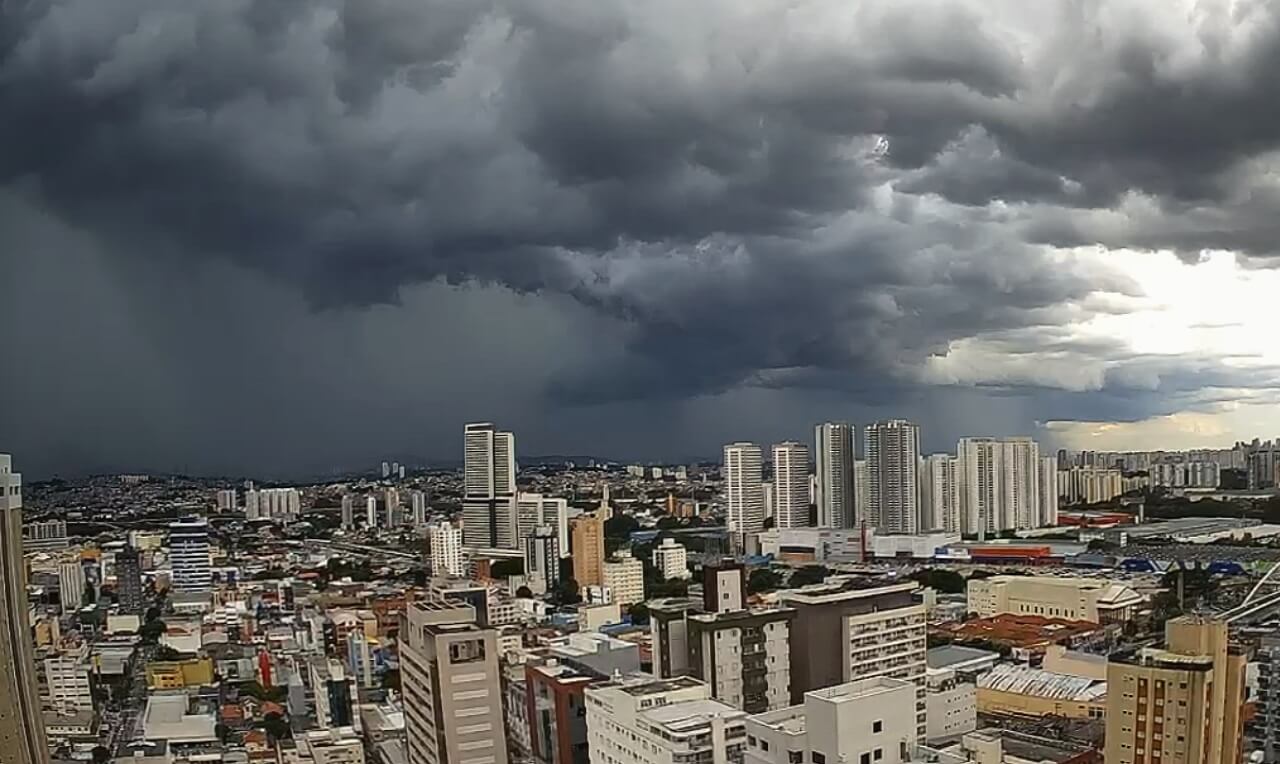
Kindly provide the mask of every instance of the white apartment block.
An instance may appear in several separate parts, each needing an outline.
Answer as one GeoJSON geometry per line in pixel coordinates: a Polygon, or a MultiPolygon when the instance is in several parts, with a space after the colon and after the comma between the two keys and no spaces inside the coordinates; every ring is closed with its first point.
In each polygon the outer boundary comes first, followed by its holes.
{"type": "Polygon", "coordinates": [[[748,717],[745,723],[747,736],[744,764],[903,764],[911,760],[917,744],[916,728],[913,722],[917,688],[910,682],[880,677],[847,683],[805,693],[802,704],[748,717]]]}
{"type": "Polygon", "coordinates": [[[927,663],[926,607],[921,604],[893,610],[848,616],[847,621],[850,644],[849,663],[847,675],[850,679],[862,679],[882,676],[910,681],[916,686],[917,700],[915,717],[920,739],[926,734],[926,711],[925,707],[927,663]]]}
{"type": "Polygon", "coordinates": [[[366,497],[366,527],[371,530],[376,529],[379,525],[379,517],[377,509],[377,497],[370,495],[366,497]]]}
{"type": "Polygon", "coordinates": [[[89,659],[89,648],[85,643],[59,654],[44,659],[44,667],[47,690],[46,702],[57,714],[68,715],[83,711],[92,711],[95,707],[92,689],[91,670],[89,659]]]}
{"type": "Polygon", "coordinates": [[[645,601],[644,568],[642,561],[631,556],[629,550],[619,550],[613,559],[605,561],[602,565],[602,585],[610,591],[612,602],[624,607],[645,601]]]}
{"type": "Polygon", "coordinates": [[[868,477],[868,521],[879,533],[899,533],[912,534],[917,532],[920,514],[919,507],[918,463],[919,459],[919,427],[913,423],[896,419],[872,423],[866,426],[864,442],[868,477]]]}
{"type": "Polygon", "coordinates": [[[1041,481],[1044,474],[1044,463],[1040,457],[1038,443],[1028,438],[964,438],[958,442],[956,474],[963,527],[961,532],[993,535],[1008,530],[1036,528],[1045,524],[1044,516],[1052,514],[1056,520],[1056,501],[1052,509],[1045,506],[1046,493],[1042,490],[1041,481]]]}
{"type": "Polygon", "coordinates": [[[809,452],[806,445],[793,441],[774,444],[772,451],[773,463],[773,512],[777,528],[808,527],[810,497],[809,452]]]}
{"type": "Polygon", "coordinates": [[[791,703],[790,650],[790,630],[797,613],[791,608],[771,608],[756,610],[738,610],[730,612],[693,614],[686,617],[690,668],[694,676],[706,682],[717,700],[750,713],[757,713],[785,707],[791,703]]]}
{"type": "Polygon", "coordinates": [[[1074,467],[1067,470],[1059,470],[1057,474],[1058,494],[1069,503],[1095,503],[1109,500],[1125,492],[1125,484],[1122,472],[1116,469],[1089,467],[1074,467]]]}
{"type": "Polygon", "coordinates": [[[762,453],[759,445],[747,442],[737,442],[724,446],[723,477],[729,531],[740,536],[758,533],[764,528],[765,506],[762,471],[762,453]]]}
{"type": "Polygon", "coordinates": [[[939,530],[949,533],[961,533],[961,518],[956,457],[949,454],[933,454],[922,458],[920,470],[921,492],[921,530],[939,530]]]}
{"type": "Polygon", "coordinates": [[[218,490],[216,494],[216,505],[219,511],[230,511],[237,508],[238,501],[236,488],[218,490]]]}
{"type": "Polygon", "coordinates": [[[1040,526],[1056,526],[1058,522],[1059,496],[1057,482],[1057,461],[1055,457],[1049,456],[1042,456],[1040,460],[1040,471],[1039,486],[1041,495],[1040,508],[1040,526]]]}
{"type": "Polygon", "coordinates": [[[666,537],[652,551],[652,561],[655,568],[664,579],[686,579],[692,576],[687,564],[687,549],[670,537],[666,537]]]}
{"type": "Polygon", "coordinates": [[[412,522],[415,528],[420,527],[426,524],[427,514],[427,504],[425,492],[418,490],[410,491],[410,502],[412,517],[412,522]]]}
{"type": "Polygon", "coordinates": [[[854,476],[854,490],[855,522],[849,527],[860,527],[864,521],[870,526],[871,520],[869,516],[870,508],[870,480],[868,464],[866,460],[854,460],[853,472],[854,476]]]}
{"type": "Polygon", "coordinates": [[[587,735],[590,764],[742,764],[746,740],[744,712],[712,699],[708,685],[689,677],[658,679],[639,673],[588,687],[585,691],[587,735]]]}

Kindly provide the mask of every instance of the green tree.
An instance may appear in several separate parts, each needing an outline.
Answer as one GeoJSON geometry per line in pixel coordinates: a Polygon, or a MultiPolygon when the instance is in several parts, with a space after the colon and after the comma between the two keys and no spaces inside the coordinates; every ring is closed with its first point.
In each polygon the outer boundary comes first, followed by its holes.
{"type": "Polygon", "coordinates": [[[931,588],[940,593],[953,594],[965,593],[966,589],[966,582],[963,576],[954,571],[944,569],[926,568],[912,574],[911,578],[919,582],[923,586],[931,588]]]}
{"type": "Polygon", "coordinates": [[[634,531],[639,529],[639,523],[635,518],[628,514],[624,514],[618,513],[613,515],[610,519],[605,522],[604,527],[606,537],[616,539],[628,539],[634,531]]]}
{"type": "Polygon", "coordinates": [[[783,581],[782,577],[779,573],[767,568],[758,568],[751,571],[748,577],[747,588],[749,593],[757,593],[775,590],[781,586],[783,581]]]}
{"type": "Polygon", "coordinates": [[[656,527],[661,530],[669,530],[679,528],[682,524],[680,519],[669,515],[660,518],[657,522],[656,527]]]}
{"type": "Polygon", "coordinates": [[[818,565],[807,565],[797,570],[792,574],[788,583],[792,587],[800,587],[824,581],[832,572],[824,566],[818,565]]]}
{"type": "Polygon", "coordinates": [[[640,626],[647,625],[650,618],[649,609],[645,603],[641,602],[633,605],[629,608],[628,613],[633,624],[640,626]]]}
{"type": "Polygon", "coordinates": [[[287,720],[279,713],[273,712],[267,714],[264,718],[262,726],[268,737],[274,743],[278,743],[279,741],[291,738],[291,728],[287,720]]]}
{"type": "Polygon", "coordinates": [[[91,761],[95,764],[107,764],[111,759],[111,753],[105,746],[97,746],[92,749],[91,756],[91,761]]]}
{"type": "Polygon", "coordinates": [[[571,577],[562,578],[553,593],[552,598],[554,603],[559,606],[581,603],[582,599],[579,592],[579,584],[571,577]]]}

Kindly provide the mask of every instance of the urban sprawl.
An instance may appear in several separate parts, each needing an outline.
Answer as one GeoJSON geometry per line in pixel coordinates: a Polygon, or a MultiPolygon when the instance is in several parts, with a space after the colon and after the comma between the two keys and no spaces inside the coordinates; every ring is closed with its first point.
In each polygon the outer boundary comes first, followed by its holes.
{"type": "Polygon", "coordinates": [[[135,473],[21,483],[21,454],[0,455],[0,717],[0,762],[363,764],[1092,764],[1229,764],[1280,760],[1280,563],[1280,444],[1255,441],[1224,449],[1117,453],[1046,451],[1032,438],[963,438],[954,453],[922,454],[917,424],[890,419],[858,428],[839,422],[818,424],[810,442],[729,443],[720,461],[694,464],[517,463],[516,435],[487,422],[464,426],[461,470],[383,462],[370,472],[306,485],[135,473]]]}

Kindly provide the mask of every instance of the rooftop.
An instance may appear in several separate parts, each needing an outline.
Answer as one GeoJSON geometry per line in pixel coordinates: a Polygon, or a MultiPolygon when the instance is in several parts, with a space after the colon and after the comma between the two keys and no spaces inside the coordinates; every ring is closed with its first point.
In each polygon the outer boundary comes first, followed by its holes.
{"type": "Polygon", "coordinates": [[[982,661],[993,661],[999,659],[999,653],[985,650],[957,645],[946,645],[929,649],[926,654],[928,667],[937,669],[957,667],[966,664],[982,661]]]}
{"type": "Polygon", "coordinates": [[[888,594],[914,591],[920,587],[915,581],[893,582],[877,577],[849,576],[832,576],[825,583],[815,584],[797,589],[784,590],[779,593],[781,601],[805,604],[819,604],[880,596],[888,594]]]}
{"type": "Polygon", "coordinates": [[[1000,664],[977,679],[978,688],[1076,702],[1098,702],[1106,697],[1106,682],[1090,678],[1051,672],[1022,665],[1010,664],[1000,664]]]}
{"type": "Polygon", "coordinates": [[[674,734],[692,734],[707,726],[712,718],[721,718],[740,721],[746,718],[747,713],[716,700],[706,699],[679,702],[661,706],[642,712],[642,716],[651,722],[665,728],[674,734]]]}

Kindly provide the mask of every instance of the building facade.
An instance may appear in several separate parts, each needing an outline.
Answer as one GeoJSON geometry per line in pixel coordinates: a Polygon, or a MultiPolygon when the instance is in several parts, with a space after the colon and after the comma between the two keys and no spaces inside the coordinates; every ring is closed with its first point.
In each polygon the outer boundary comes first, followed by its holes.
{"type": "Polygon", "coordinates": [[[146,600],[142,582],[141,561],[139,551],[131,546],[127,546],[117,553],[115,558],[116,592],[121,611],[127,614],[141,615],[146,610],[146,600]]]}
{"type": "Polygon", "coordinates": [[[765,511],[765,501],[763,483],[762,451],[759,445],[747,442],[737,442],[724,446],[723,469],[724,486],[729,532],[740,537],[757,533],[764,529],[765,511]]]}
{"type": "Polygon", "coordinates": [[[777,528],[805,527],[809,525],[810,490],[809,454],[807,446],[793,440],[773,445],[773,516],[777,528]]]}
{"type": "Polygon", "coordinates": [[[603,585],[603,565],[605,558],[605,548],[604,517],[599,511],[576,517],[571,524],[571,549],[574,580],[582,587],[603,585]]]}
{"type": "Polygon", "coordinates": [[[886,420],[867,425],[864,439],[868,478],[868,521],[878,532],[911,534],[918,532],[920,515],[919,508],[918,463],[919,459],[919,426],[905,420],[886,420]]]}
{"type": "Polygon", "coordinates": [[[816,469],[815,495],[817,526],[830,528],[850,528],[856,526],[854,472],[855,450],[854,427],[848,423],[830,422],[817,425],[814,432],[816,469]]]}
{"type": "Polygon", "coordinates": [[[641,560],[632,557],[629,550],[619,550],[613,559],[604,562],[602,572],[603,584],[611,593],[612,601],[623,607],[643,602],[645,598],[644,566],[641,560]]]}
{"type": "Polygon", "coordinates": [[[212,590],[212,575],[210,557],[209,530],[207,522],[201,518],[188,518],[171,523],[169,541],[173,591],[180,593],[206,593],[212,590]]]}
{"type": "Polygon", "coordinates": [[[716,764],[741,764],[746,743],[745,713],[710,698],[710,689],[703,683],[688,677],[661,680],[642,674],[592,685],[585,690],[589,757],[592,764],[674,764],[678,762],[716,764]]]}
{"type": "Polygon", "coordinates": [[[469,606],[434,602],[414,602],[408,608],[401,627],[400,649],[407,760],[411,764],[507,764],[508,758],[505,731],[496,632],[476,625],[474,609],[469,606]]]}
{"type": "Polygon", "coordinates": [[[747,743],[743,764],[902,764],[911,760],[917,743],[914,714],[916,687],[909,682],[881,677],[842,684],[805,693],[802,703],[767,713],[750,716],[746,721],[747,743]]]}
{"type": "Polygon", "coordinates": [[[933,454],[922,459],[920,471],[921,489],[920,497],[922,517],[920,526],[921,530],[940,530],[947,533],[961,533],[961,517],[959,491],[957,479],[957,458],[948,454],[933,454]]]}
{"type": "Polygon", "coordinates": [[[0,676],[0,737],[4,742],[5,764],[49,764],[49,753],[37,689],[36,670],[31,637],[23,538],[21,475],[12,471],[12,460],[9,454],[0,454],[0,665],[5,667],[0,676]]]}
{"type": "Polygon", "coordinates": [[[759,713],[791,705],[790,646],[791,625],[797,615],[794,609],[784,607],[717,613],[692,614],[687,618],[690,673],[708,684],[715,699],[750,713],[759,713]]]}
{"type": "Polygon", "coordinates": [[[519,549],[518,521],[516,502],[516,466],[514,433],[497,430],[492,423],[472,423],[464,426],[464,473],[463,528],[465,545],[472,548],[519,549]]]}
{"type": "Polygon", "coordinates": [[[1002,614],[1033,615],[1104,624],[1127,621],[1146,601],[1142,595],[1126,585],[1097,578],[999,575],[983,579],[970,579],[967,585],[967,610],[981,617],[988,617],[1002,614]]]}
{"type": "Polygon", "coordinates": [[[465,562],[463,552],[463,530],[450,522],[439,522],[428,527],[428,539],[432,573],[436,576],[462,576],[465,572],[465,562]]]}
{"type": "Polygon", "coordinates": [[[665,579],[688,579],[691,575],[688,566],[687,550],[672,538],[668,537],[663,539],[661,543],[654,547],[652,554],[652,562],[658,573],[665,579]]]}

